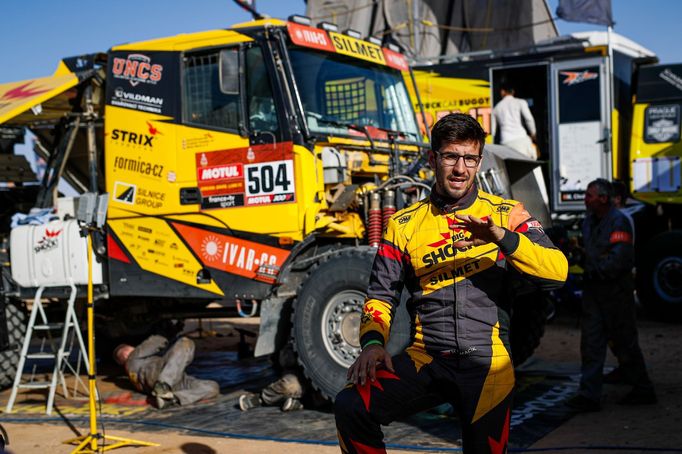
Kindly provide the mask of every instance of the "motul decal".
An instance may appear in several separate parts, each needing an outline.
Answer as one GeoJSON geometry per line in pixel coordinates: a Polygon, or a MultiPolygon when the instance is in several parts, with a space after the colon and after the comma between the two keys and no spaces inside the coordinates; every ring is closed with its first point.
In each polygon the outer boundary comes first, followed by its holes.
{"type": "Polygon", "coordinates": [[[130,54],[126,58],[114,57],[112,64],[112,74],[114,78],[127,80],[133,88],[141,83],[150,84],[154,85],[162,79],[163,66],[159,64],[152,64],[150,57],[142,54],[130,54]]]}
{"type": "Polygon", "coordinates": [[[243,168],[242,164],[228,164],[230,165],[225,165],[202,168],[199,172],[198,178],[200,182],[209,181],[217,181],[234,179],[243,177],[243,168]]]}
{"type": "Polygon", "coordinates": [[[58,238],[61,233],[63,229],[55,230],[51,230],[47,227],[41,239],[37,243],[34,247],[34,251],[36,254],[42,252],[54,249],[58,246],[58,238]]]}
{"type": "Polygon", "coordinates": [[[173,227],[177,230],[205,266],[252,279],[256,279],[259,268],[264,267],[279,269],[283,264],[290,252],[286,250],[273,247],[250,241],[181,224],[172,223],[173,227]]]}
{"type": "Polygon", "coordinates": [[[265,145],[236,149],[197,153],[195,157],[197,176],[197,184],[200,189],[202,198],[201,207],[205,209],[227,208],[243,206],[295,202],[295,187],[292,143],[287,142],[274,145],[265,145]]]}

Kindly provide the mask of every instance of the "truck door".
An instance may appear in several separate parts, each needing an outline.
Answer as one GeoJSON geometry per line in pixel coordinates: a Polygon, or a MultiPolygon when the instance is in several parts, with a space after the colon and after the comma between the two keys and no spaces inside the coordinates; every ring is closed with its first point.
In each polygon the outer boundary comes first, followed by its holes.
{"type": "Polygon", "coordinates": [[[183,137],[181,152],[191,155],[187,166],[195,170],[200,201],[199,206],[201,211],[224,222],[233,230],[257,234],[270,235],[300,230],[294,174],[294,154],[291,139],[286,137],[286,131],[281,127],[276,106],[277,100],[261,47],[257,45],[243,45],[186,54],[183,72],[183,121],[188,130],[193,129],[197,136],[196,140],[183,137]]]}
{"type": "Polygon", "coordinates": [[[560,211],[576,211],[584,209],[583,197],[588,183],[599,177],[611,179],[610,120],[608,102],[608,92],[607,67],[605,58],[593,58],[553,63],[551,67],[551,79],[553,106],[551,110],[552,122],[551,146],[552,150],[551,170],[553,175],[552,188],[552,198],[554,209],[560,211]]]}

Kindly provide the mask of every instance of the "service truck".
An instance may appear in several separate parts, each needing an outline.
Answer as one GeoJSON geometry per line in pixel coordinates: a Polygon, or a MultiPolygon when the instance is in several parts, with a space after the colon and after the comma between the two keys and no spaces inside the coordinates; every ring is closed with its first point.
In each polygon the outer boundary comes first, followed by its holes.
{"type": "MultiPolygon", "coordinates": [[[[500,87],[514,87],[517,97],[527,99],[537,127],[536,143],[546,188],[546,202],[555,225],[575,230],[584,212],[583,196],[588,183],[597,177],[625,181],[636,204],[628,207],[635,221],[638,295],[641,303],[659,312],[668,313],[682,309],[682,191],[680,184],[682,147],[680,141],[680,101],[682,97],[682,65],[656,65],[658,60],[653,52],[618,34],[605,32],[587,32],[555,38],[526,48],[455,55],[416,65],[414,71],[428,126],[444,115],[453,111],[466,112],[477,118],[488,132],[493,132],[493,107],[500,99],[500,87]]],[[[489,135],[491,143],[497,139],[489,135]]]]}

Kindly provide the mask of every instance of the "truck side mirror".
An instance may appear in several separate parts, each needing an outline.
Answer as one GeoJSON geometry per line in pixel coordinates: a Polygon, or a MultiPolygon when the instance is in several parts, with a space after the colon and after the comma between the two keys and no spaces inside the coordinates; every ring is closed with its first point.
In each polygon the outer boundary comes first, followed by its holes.
{"type": "Polygon", "coordinates": [[[220,88],[222,93],[230,95],[239,95],[239,52],[237,48],[233,48],[231,49],[224,49],[220,51],[219,58],[219,66],[220,88]]]}

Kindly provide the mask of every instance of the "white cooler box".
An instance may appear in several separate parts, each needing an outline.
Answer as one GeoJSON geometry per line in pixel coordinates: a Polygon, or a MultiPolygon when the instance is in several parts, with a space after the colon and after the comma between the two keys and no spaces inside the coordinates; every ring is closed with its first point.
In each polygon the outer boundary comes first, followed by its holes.
{"type": "MultiPolygon", "coordinates": [[[[72,282],[77,285],[85,285],[88,281],[87,248],[86,238],[81,236],[77,220],[56,220],[43,225],[30,225],[20,226],[12,229],[10,239],[10,253],[12,277],[21,287],[58,286],[67,286],[72,282]]],[[[102,284],[102,265],[96,261],[93,253],[93,284],[102,284]]]]}

